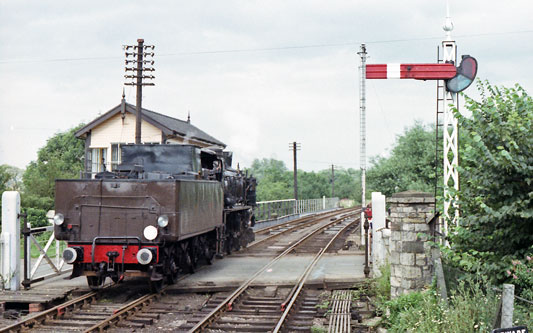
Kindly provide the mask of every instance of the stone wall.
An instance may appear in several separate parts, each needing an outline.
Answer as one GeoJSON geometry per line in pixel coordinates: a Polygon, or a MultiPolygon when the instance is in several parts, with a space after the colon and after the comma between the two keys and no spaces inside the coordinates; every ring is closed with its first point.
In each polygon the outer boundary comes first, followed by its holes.
{"type": "Polygon", "coordinates": [[[390,252],[391,278],[391,296],[396,297],[422,288],[431,282],[432,275],[431,270],[430,250],[428,242],[429,227],[427,223],[433,217],[435,197],[428,193],[408,191],[395,194],[386,200],[389,205],[390,228],[391,232],[389,248],[390,252]]]}

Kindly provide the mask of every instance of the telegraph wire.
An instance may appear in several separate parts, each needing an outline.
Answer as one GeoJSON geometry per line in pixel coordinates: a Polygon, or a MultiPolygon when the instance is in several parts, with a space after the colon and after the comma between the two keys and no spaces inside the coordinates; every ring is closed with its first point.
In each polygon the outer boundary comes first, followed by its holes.
{"type": "MultiPolygon", "coordinates": [[[[321,48],[352,46],[360,45],[362,42],[346,42],[342,43],[330,43],[286,46],[276,47],[255,48],[237,49],[217,50],[195,51],[190,51],[167,53],[158,54],[158,57],[187,56],[192,55],[202,55],[234,53],[246,53],[261,52],[278,51],[304,49],[321,48]]],[[[69,62],[82,61],[100,61],[121,59],[123,57],[115,56],[97,56],[93,57],[63,58],[41,59],[0,59],[0,64],[31,63],[69,62]]],[[[523,34],[528,33],[533,33],[533,30],[520,30],[518,31],[496,32],[471,34],[455,35],[455,38],[493,37],[497,35],[523,34]]],[[[443,36],[435,36],[431,37],[425,37],[398,39],[366,41],[365,44],[381,44],[407,42],[430,40],[441,40],[443,36]]]]}

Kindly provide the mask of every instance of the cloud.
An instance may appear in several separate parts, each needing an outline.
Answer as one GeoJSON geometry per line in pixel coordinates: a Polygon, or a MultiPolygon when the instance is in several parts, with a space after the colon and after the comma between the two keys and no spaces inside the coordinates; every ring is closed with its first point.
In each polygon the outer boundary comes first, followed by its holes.
{"type": "MultiPolygon", "coordinates": [[[[445,3],[417,0],[402,2],[380,1],[268,1],[185,2],[97,1],[73,4],[67,0],[50,3],[23,1],[3,1],[0,5],[0,35],[4,45],[0,54],[0,73],[5,84],[0,95],[0,162],[22,167],[35,158],[37,149],[54,133],[91,120],[119,103],[124,80],[122,44],[132,44],[141,36],[147,43],[156,45],[156,86],[144,88],[142,106],[184,120],[191,111],[192,123],[227,144],[235,153],[235,160],[247,165],[255,158],[275,156],[292,165],[288,142],[299,141],[302,145],[300,166],[306,170],[325,168],[332,163],[353,167],[359,166],[359,141],[358,50],[360,42],[368,41],[369,63],[403,62],[435,62],[437,48],[444,33],[441,28],[445,13],[445,3]],[[333,47],[290,48],[318,44],[345,44],[333,47]],[[250,50],[199,54],[195,51],[250,50]],[[283,49],[268,51],[252,50],[275,47],[283,49]]],[[[514,1],[512,7],[505,3],[475,0],[467,2],[450,1],[455,28],[459,54],[471,54],[480,61],[479,76],[497,84],[511,85],[518,82],[531,91],[533,70],[529,63],[533,44],[529,43],[532,33],[479,36],[484,33],[533,30],[529,17],[533,5],[527,1],[514,1]]],[[[394,138],[417,119],[432,123],[435,118],[435,83],[403,80],[369,81],[367,96],[368,156],[380,154],[394,142],[394,138]]],[[[127,87],[126,93],[129,103],[135,103],[135,90],[127,87]]],[[[472,87],[466,93],[475,97],[477,91],[472,87]]]]}

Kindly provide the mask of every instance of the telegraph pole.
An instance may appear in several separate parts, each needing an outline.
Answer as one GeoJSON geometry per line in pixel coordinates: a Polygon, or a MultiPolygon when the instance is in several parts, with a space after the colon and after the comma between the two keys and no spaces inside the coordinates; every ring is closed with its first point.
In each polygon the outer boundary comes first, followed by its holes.
{"type": "Polygon", "coordinates": [[[335,167],[332,163],[331,167],[331,171],[332,177],[331,175],[332,182],[331,180],[332,188],[332,193],[331,197],[334,198],[335,196],[335,178],[334,169],[335,167]]]}
{"type": "Polygon", "coordinates": [[[297,173],[297,151],[301,149],[300,143],[294,142],[293,143],[289,143],[289,150],[293,150],[293,162],[294,170],[293,168],[294,184],[294,198],[297,202],[298,200],[298,194],[297,173]]]}
{"type": "MultiPolygon", "coordinates": [[[[362,195],[361,202],[362,208],[360,221],[364,221],[364,213],[366,190],[366,61],[367,53],[365,44],[361,44],[360,52],[358,52],[361,58],[360,73],[359,96],[360,94],[360,159],[361,179],[362,195]]],[[[364,236],[364,231],[361,227],[361,243],[366,245],[366,240],[364,236]]]]}
{"type": "Polygon", "coordinates": [[[136,46],[128,45],[124,45],[126,60],[125,59],[126,66],[125,71],[127,74],[123,76],[127,79],[132,79],[132,82],[126,82],[125,85],[129,85],[136,86],[136,116],[135,139],[135,144],[141,144],[141,138],[142,108],[142,85],[152,86],[156,84],[152,83],[147,83],[143,82],[143,79],[153,79],[156,77],[151,74],[145,75],[144,72],[152,72],[156,70],[152,67],[147,67],[144,65],[152,65],[153,67],[154,62],[151,57],[155,56],[153,51],[155,46],[151,45],[144,45],[144,39],[137,39],[138,44],[136,46]],[[138,65],[136,67],[127,67],[130,63],[138,65]],[[136,56],[136,60],[128,58],[136,56]],[[149,49],[153,52],[144,52],[149,49]],[[128,52],[131,48],[134,52],[128,52]]]}

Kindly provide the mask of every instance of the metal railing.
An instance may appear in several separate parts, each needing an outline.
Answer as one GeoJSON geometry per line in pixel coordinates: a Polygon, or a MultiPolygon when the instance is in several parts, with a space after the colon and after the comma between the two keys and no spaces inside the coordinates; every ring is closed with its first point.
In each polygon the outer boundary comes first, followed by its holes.
{"type": "Polygon", "coordinates": [[[31,284],[48,278],[62,274],[71,270],[71,266],[66,266],[62,256],[61,249],[66,248],[66,242],[55,240],[54,225],[42,227],[30,228],[26,222],[22,231],[24,242],[24,278],[21,284],[27,289],[30,288],[31,284]],[[32,263],[32,249],[36,248],[39,254],[36,260],[32,263]],[[53,244],[56,249],[51,249],[53,244]],[[53,251],[51,254],[49,250],[53,251]],[[47,263],[48,267],[44,264],[47,263]]]}
{"type": "Polygon", "coordinates": [[[296,217],[303,214],[338,208],[339,204],[339,198],[321,198],[319,199],[314,199],[298,200],[293,199],[270,201],[266,201],[258,202],[254,210],[256,222],[262,222],[292,217],[296,217]]]}

